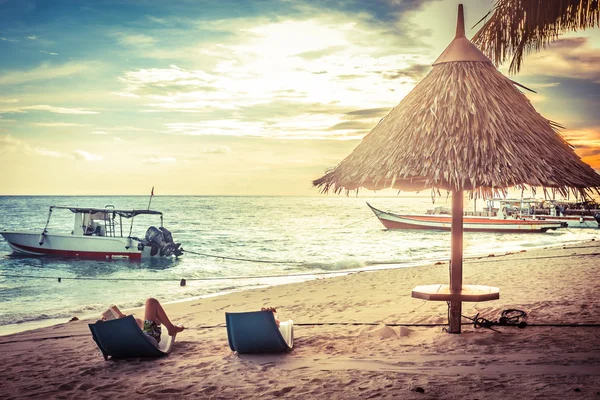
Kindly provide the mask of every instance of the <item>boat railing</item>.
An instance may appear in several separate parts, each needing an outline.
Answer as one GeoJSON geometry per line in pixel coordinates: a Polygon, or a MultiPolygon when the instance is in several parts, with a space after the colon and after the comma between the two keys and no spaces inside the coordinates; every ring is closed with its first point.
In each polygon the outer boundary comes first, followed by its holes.
{"type": "Polygon", "coordinates": [[[115,217],[114,213],[111,213],[111,207],[114,212],[115,207],[112,205],[106,205],[105,208],[104,216],[105,232],[105,236],[115,237],[116,236],[115,229],[115,217]]]}

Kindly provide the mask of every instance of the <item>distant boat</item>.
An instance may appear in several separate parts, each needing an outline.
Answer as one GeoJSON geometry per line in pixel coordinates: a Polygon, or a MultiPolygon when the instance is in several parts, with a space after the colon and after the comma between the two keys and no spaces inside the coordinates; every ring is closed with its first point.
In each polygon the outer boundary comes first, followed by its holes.
{"type": "Polygon", "coordinates": [[[587,228],[596,229],[600,228],[600,209],[596,208],[581,208],[574,204],[565,203],[552,200],[542,200],[531,198],[524,198],[522,199],[494,199],[488,201],[488,205],[485,210],[491,212],[492,216],[498,213],[515,216],[521,219],[528,219],[541,220],[566,223],[568,228],[587,228]]]}
{"type": "MultiPolygon", "coordinates": [[[[506,217],[463,216],[463,230],[467,232],[519,233],[534,233],[545,232],[549,230],[555,230],[562,227],[566,227],[565,223],[551,221],[527,219],[518,219],[506,217]]],[[[426,214],[404,215],[396,214],[379,210],[367,203],[370,208],[387,229],[406,229],[429,230],[437,230],[450,231],[452,222],[451,215],[433,214],[426,214]]]]}
{"type": "Polygon", "coordinates": [[[108,205],[105,209],[73,207],[63,207],[51,206],[46,225],[42,232],[8,231],[0,232],[15,254],[41,256],[48,255],[66,257],[139,260],[149,258],[176,256],[183,254],[179,243],[174,243],[171,234],[163,225],[163,215],[160,211],[148,210],[117,210],[108,205]],[[69,210],[75,215],[72,233],[55,233],[47,230],[54,210],[69,210]],[[131,236],[134,217],[139,215],[153,215],[160,216],[160,228],[152,226],[147,229],[144,239],[131,236]],[[123,218],[131,221],[124,228],[129,231],[129,235],[123,236],[123,218]]]}

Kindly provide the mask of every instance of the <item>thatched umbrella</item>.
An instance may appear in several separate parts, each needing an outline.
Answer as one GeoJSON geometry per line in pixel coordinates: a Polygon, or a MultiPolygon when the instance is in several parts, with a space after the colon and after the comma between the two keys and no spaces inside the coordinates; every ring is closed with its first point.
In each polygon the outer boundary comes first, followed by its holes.
{"type": "MultiPolygon", "coordinates": [[[[362,187],[373,190],[389,188],[411,191],[427,189],[451,191],[453,207],[452,222],[452,251],[450,273],[450,291],[457,293],[462,290],[462,243],[463,191],[471,191],[475,197],[489,198],[506,191],[508,187],[553,189],[566,196],[571,191],[584,195],[600,190],[600,176],[577,156],[572,147],[558,134],[556,125],[536,112],[526,96],[515,87],[515,83],[497,71],[492,62],[465,37],[462,5],[459,5],[458,24],[455,38],[435,62],[431,71],[362,141],[355,150],[335,167],[313,183],[324,192],[346,192],[362,187]]],[[[450,332],[460,332],[461,301],[451,301],[450,320],[450,332]]]]}

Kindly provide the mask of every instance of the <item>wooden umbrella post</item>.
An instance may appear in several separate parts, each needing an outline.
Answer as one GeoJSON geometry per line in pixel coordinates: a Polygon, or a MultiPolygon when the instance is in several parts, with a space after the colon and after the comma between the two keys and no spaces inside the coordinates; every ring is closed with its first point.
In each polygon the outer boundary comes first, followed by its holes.
{"type": "Polygon", "coordinates": [[[463,285],[462,281],[463,249],[463,219],[464,199],[462,190],[457,190],[452,193],[451,249],[450,272],[450,285],[438,284],[420,286],[416,286],[412,291],[412,297],[426,300],[437,301],[445,301],[450,303],[449,314],[448,320],[449,324],[448,333],[461,334],[462,301],[475,302],[494,300],[499,299],[499,289],[496,287],[492,287],[480,285],[463,285]]]}
{"type": "MultiPolygon", "coordinates": [[[[452,294],[459,294],[462,289],[463,236],[463,191],[456,190],[452,192],[452,215],[451,238],[450,284],[450,290],[452,294]]],[[[449,333],[461,333],[461,325],[462,299],[450,300],[449,327],[449,333]]]]}

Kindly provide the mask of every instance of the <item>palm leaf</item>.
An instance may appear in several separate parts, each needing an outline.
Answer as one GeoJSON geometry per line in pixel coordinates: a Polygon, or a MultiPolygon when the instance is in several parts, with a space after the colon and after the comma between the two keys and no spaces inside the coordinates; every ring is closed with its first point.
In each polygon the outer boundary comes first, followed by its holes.
{"type": "MultiPolygon", "coordinates": [[[[600,26],[600,15],[599,0],[497,0],[493,8],[491,17],[487,20],[473,38],[473,42],[493,61],[495,65],[499,65],[511,59],[509,73],[514,74],[518,72],[523,62],[523,56],[528,53],[542,49],[555,40],[562,34],[571,31],[583,30],[600,26]]],[[[485,16],[478,24],[485,20],[485,16]]]]}

